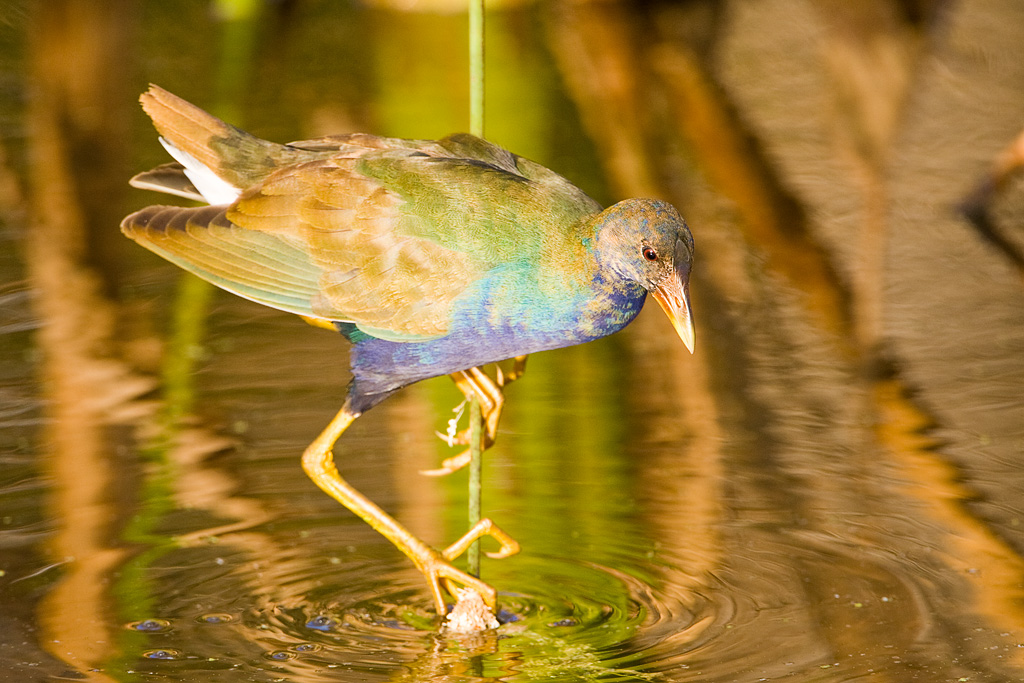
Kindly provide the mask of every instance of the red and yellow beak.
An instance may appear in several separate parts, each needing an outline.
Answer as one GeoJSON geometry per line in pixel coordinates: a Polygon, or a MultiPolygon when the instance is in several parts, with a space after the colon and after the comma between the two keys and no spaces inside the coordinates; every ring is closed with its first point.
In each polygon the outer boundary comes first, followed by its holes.
{"type": "Polygon", "coordinates": [[[694,350],[695,336],[688,289],[689,275],[691,263],[691,257],[689,251],[681,244],[677,244],[676,253],[676,261],[673,271],[652,289],[651,293],[668,316],[681,340],[692,354],[694,350]]]}

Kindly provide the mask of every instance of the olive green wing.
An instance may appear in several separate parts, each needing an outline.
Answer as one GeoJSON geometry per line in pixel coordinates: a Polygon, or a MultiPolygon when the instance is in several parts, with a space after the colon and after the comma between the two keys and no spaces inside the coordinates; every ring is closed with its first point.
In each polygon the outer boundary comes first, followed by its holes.
{"type": "Polygon", "coordinates": [[[404,200],[354,169],[358,159],[338,158],[285,169],[247,191],[230,207],[149,207],[126,218],[121,225],[126,235],[183,268],[227,290],[263,304],[300,315],[332,321],[352,321],[371,335],[394,340],[417,340],[443,336],[448,330],[452,303],[487,267],[461,252],[414,235],[410,225],[422,219],[404,213],[404,200]]]}
{"type": "Polygon", "coordinates": [[[601,211],[601,206],[562,176],[544,167],[472,135],[457,134],[438,141],[436,150],[421,150],[415,153],[368,155],[358,160],[359,175],[375,180],[403,201],[403,214],[419,220],[406,220],[402,227],[405,233],[462,252],[483,263],[494,264],[515,262],[545,268],[547,259],[558,257],[548,252],[580,246],[581,230],[589,218],[601,211]]]}
{"type": "Polygon", "coordinates": [[[241,230],[226,218],[226,209],[222,206],[183,207],[169,206],[151,206],[130,215],[122,221],[121,229],[127,236],[178,266],[224,289],[264,305],[305,316],[314,316],[310,303],[317,294],[321,270],[312,262],[299,243],[267,233],[241,230]]]}

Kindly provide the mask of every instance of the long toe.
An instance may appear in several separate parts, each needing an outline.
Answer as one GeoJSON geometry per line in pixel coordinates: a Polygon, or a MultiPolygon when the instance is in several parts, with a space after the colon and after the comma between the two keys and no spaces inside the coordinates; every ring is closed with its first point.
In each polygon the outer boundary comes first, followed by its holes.
{"type": "Polygon", "coordinates": [[[468,465],[471,459],[471,452],[467,450],[456,456],[451,457],[444,460],[439,468],[427,470],[420,470],[420,474],[434,477],[445,476],[458,471],[468,465]]]}
{"type": "Polygon", "coordinates": [[[460,570],[443,558],[438,556],[421,565],[421,570],[424,574],[430,587],[436,603],[439,616],[444,616],[447,612],[447,607],[443,599],[442,586],[453,596],[458,596],[460,591],[468,589],[476,592],[491,611],[496,609],[496,590],[487,583],[460,570]]]}

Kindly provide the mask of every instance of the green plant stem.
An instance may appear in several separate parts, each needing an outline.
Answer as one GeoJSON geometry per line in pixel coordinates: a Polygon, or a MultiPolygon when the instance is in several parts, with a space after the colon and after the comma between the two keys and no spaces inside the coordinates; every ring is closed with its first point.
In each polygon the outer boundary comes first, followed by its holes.
{"type": "MultiPolygon", "coordinates": [[[[471,459],[469,467],[469,494],[468,513],[470,528],[481,520],[482,456],[482,417],[479,399],[474,397],[470,403],[470,437],[471,459]]],[[[468,572],[474,576],[479,577],[480,573],[480,542],[476,541],[469,548],[467,554],[468,572]]]]}
{"type": "MultiPolygon", "coordinates": [[[[470,72],[470,132],[474,135],[484,138],[484,0],[469,0],[469,50],[470,72]]],[[[480,401],[474,397],[470,404],[470,447],[471,459],[469,469],[468,515],[470,528],[481,520],[482,423],[480,401]]],[[[467,554],[468,572],[474,576],[480,577],[480,544],[479,540],[471,545],[467,554]]]]}
{"type": "Polygon", "coordinates": [[[470,133],[479,137],[484,137],[484,0],[470,0],[469,11],[470,101],[470,133]]]}

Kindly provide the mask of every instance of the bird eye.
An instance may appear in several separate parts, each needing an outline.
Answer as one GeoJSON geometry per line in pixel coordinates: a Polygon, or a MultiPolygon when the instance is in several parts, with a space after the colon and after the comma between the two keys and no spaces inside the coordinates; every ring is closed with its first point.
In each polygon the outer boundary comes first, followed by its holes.
{"type": "Polygon", "coordinates": [[[652,262],[658,260],[658,255],[656,251],[652,247],[648,246],[644,246],[642,249],[642,254],[645,259],[652,262]]]}

